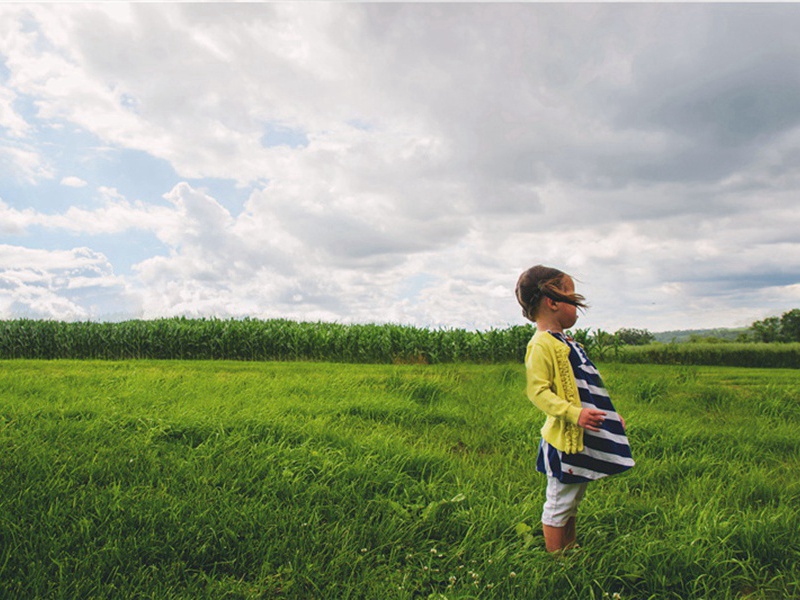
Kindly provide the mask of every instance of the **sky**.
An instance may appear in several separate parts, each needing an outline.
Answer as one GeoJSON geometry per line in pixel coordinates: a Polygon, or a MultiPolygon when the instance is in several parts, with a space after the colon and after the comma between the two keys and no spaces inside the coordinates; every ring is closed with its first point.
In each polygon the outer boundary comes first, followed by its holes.
{"type": "Polygon", "coordinates": [[[513,291],[520,272],[541,263],[569,272],[590,305],[576,327],[666,330],[745,326],[800,306],[800,4],[288,3],[0,3],[0,319],[32,318],[107,321],[169,317],[271,318],[348,323],[390,323],[480,330],[525,324],[513,291]]]}

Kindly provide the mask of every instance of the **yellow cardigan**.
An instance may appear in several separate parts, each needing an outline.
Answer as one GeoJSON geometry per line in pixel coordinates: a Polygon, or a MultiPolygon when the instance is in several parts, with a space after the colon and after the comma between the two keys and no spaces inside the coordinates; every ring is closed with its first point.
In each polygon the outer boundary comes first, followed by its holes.
{"type": "Polygon", "coordinates": [[[541,430],[542,438],[552,446],[569,454],[583,450],[583,428],[577,425],[582,408],[578,390],[569,360],[569,348],[546,331],[537,331],[528,344],[525,359],[527,378],[527,395],[534,405],[547,414],[547,418],[541,430]]]}

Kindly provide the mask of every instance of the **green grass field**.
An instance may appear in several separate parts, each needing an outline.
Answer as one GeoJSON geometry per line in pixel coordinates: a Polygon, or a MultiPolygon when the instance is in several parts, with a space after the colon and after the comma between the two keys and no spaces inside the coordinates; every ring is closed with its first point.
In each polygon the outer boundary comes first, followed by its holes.
{"type": "Polygon", "coordinates": [[[525,397],[522,365],[371,365],[187,361],[0,361],[0,598],[150,598],[154,599],[235,598],[399,598],[581,598],[799,598],[800,589],[800,370],[610,364],[600,365],[619,411],[626,417],[637,468],[591,485],[579,519],[579,551],[559,559],[545,553],[539,521],[545,478],[534,471],[541,416],[525,397]]]}

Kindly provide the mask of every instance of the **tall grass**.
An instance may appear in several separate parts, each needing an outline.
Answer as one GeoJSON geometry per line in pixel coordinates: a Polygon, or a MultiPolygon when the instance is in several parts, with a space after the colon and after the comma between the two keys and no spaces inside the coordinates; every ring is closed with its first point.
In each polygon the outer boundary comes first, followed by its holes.
{"type": "Polygon", "coordinates": [[[800,368],[800,343],[699,343],[663,344],[659,343],[642,346],[625,346],[615,353],[608,353],[607,358],[616,361],[641,364],[646,363],[657,364],[727,366],[776,368],[800,368]]]}
{"type": "MultiPolygon", "coordinates": [[[[73,359],[98,359],[111,360],[144,359],[282,361],[308,360],[333,362],[390,364],[405,363],[430,364],[464,362],[487,363],[522,362],[528,342],[534,331],[532,324],[485,331],[469,331],[462,329],[433,329],[391,324],[366,324],[310,323],[285,320],[234,320],[174,318],[116,323],[80,322],[73,323],[33,320],[0,321],[0,358],[73,359]]],[[[609,360],[631,363],[686,364],[800,368],[800,344],[717,343],[713,344],[654,344],[646,346],[622,346],[614,336],[601,330],[578,329],[573,333],[594,360],[609,360]]]]}
{"type": "Polygon", "coordinates": [[[719,598],[795,598],[800,596],[800,451],[797,371],[605,364],[602,369],[618,408],[626,418],[637,466],[631,472],[592,484],[579,519],[580,551],[559,559],[545,553],[539,522],[544,484],[534,467],[541,417],[525,398],[522,365],[384,365],[179,361],[14,361],[0,362],[0,598],[305,599],[444,598],[603,598],[618,593],[622,599],[719,598]]]}
{"type": "Polygon", "coordinates": [[[439,363],[464,361],[485,362],[520,362],[533,331],[530,325],[483,331],[468,331],[461,329],[430,329],[399,325],[308,323],[285,320],[232,320],[175,318],[147,321],[130,321],[114,323],[25,320],[0,321],[0,358],[75,359],[118,359],[315,360],[356,363],[439,363]]]}

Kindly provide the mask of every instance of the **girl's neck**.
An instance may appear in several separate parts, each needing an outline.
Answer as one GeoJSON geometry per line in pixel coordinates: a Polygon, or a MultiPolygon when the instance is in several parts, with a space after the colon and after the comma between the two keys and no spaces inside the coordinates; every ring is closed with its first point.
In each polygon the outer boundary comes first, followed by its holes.
{"type": "Polygon", "coordinates": [[[563,329],[560,323],[555,319],[549,319],[543,316],[536,320],[536,327],[538,331],[550,331],[556,333],[563,333],[563,329]]]}

